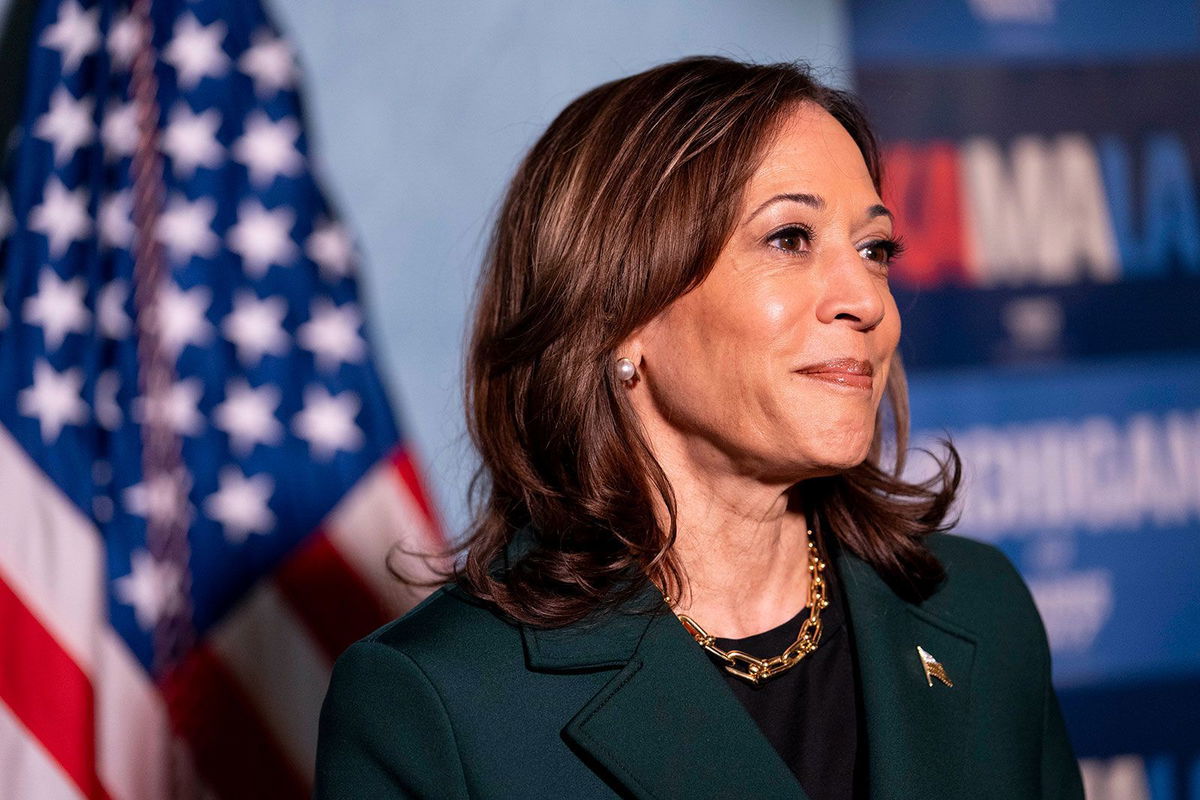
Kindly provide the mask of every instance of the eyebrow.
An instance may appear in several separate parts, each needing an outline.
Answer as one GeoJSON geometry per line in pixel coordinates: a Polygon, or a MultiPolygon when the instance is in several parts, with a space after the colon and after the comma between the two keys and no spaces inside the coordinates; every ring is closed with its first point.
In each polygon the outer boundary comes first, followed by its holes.
{"type": "Polygon", "coordinates": [[[894,214],[887,208],[881,204],[876,204],[871,206],[867,209],[866,216],[868,221],[876,218],[882,216],[886,217],[894,222],[894,214]]]}
{"type": "MultiPolygon", "coordinates": [[[[808,206],[816,210],[824,210],[826,203],[820,196],[808,193],[781,193],[770,198],[763,203],[752,213],[747,218],[743,224],[749,223],[765,209],[779,202],[793,202],[808,206]]],[[[887,208],[879,203],[868,207],[865,214],[867,221],[884,216],[894,221],[894,214],[887,208]]]]}

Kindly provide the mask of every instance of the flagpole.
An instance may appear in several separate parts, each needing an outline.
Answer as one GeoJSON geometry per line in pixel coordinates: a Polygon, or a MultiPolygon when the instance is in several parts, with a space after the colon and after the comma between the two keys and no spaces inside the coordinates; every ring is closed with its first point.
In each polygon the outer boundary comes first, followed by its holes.
{"type": "Polygon", "coordinates": [[[147,496],[147,543],[150,553],[160,565],[169,565],[178,579],[154,630],[154,673],[159,679],[180,661],[194,641],[190,599],[187,480],[181,457],[181,440],[167,416],[170,389],[177,376],[169,352],[162,346],[159,294],[169,276],[163,247],[155,235],[164,196],[163,163],[158,141],[161,113],[158,102],[151,0],[134,0],[131,11],[143,39],[131,64],[131,93],[137,116],[138,145],[132,156],[134,244],[134,279],[133,296],[136,319],[140,393],[144,400],[141,428],[143,481],[147,496]]]}

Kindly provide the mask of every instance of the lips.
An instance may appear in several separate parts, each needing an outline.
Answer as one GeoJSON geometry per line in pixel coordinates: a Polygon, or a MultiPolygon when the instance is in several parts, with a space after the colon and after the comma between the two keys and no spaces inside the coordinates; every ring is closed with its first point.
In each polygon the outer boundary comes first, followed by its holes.
{"type": "Polygon", "coordinates": [[[798,374],[842,386],[868,389],[872,388],[872,378],[874,371],[870,362],[851,358],[838,358],[806,366],[796,370],[798,374]]]}

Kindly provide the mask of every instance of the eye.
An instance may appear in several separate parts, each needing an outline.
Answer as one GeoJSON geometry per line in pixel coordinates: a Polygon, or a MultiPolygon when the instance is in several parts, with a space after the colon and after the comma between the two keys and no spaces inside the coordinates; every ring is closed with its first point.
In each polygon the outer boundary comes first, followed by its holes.
{"type": "Polygon", "coordinates": [[[859,251],[860,255],[865,259],[887,266],[903,252],[904,247],[902,242],[898,239],[881,239],[866,243],[859,251]]]}
{"type": "Polygon", "coordinates": [[[805,251],[812,240],[812,229],[806,226],[793,224],[780,229],[770,234],[767,239],[767,243],[774,248],[787,252],[796,253],[805,251]]]}

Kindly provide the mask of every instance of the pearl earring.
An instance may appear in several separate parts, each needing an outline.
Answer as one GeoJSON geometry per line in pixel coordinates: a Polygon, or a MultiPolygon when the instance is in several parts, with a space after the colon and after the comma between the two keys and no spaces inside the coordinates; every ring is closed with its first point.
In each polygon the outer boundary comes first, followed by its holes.
{"type": "Polygon", "coordinates": [[[626,383],[632,380],[637,372],[637,368],[631,359],[622,357],[616,361],[616,374],[619,380],[626,383]]]}

